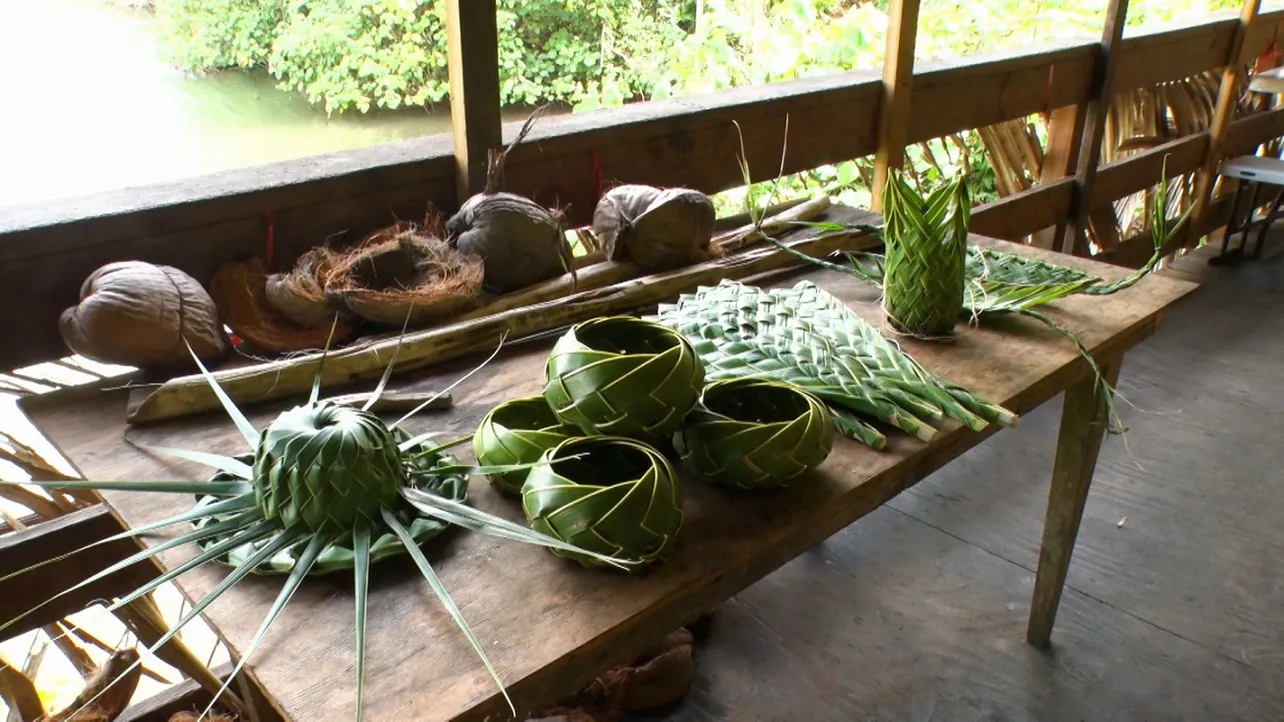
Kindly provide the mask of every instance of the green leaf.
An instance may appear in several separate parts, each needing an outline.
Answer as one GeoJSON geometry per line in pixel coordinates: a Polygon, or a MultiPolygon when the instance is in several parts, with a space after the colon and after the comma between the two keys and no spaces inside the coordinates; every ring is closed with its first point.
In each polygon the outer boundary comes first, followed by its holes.
{"type": "Polygon", "coordinates": [[[145,649],[142,655],[119,675],[68,717],[74,717],[76,713],[89,708],[97,699],[117,682],[125,677],[146,659],[154,655],[156,651],[180,633],[187,623],[198,616],[226,591],[250,574],[255,567],[290,544],[296,541],[297,537],[284,533],[258,551],[243,565],[234,569],[198,602],[193,605],[189,612],[160,637],[156,643],[145,649]]]}
{"type": "Polygon", "coordinates": [[[240,410],[227,395],[191,347],[185,340],[189,352],[218,399],[247,442],[251,451],[257,447],[259,434],[240,410]]]}
{"type": "Polygon", "coordinates": [[[394,514],[385,508],[382,513],[383,521],[400,539],[427,582],[471,645],[496,683],[515,717],[517,713],[514,705],[506,689],[484,650],[442,583],[407,530],[402,526],[394,514]]]}
{"type": "Polygon", "coordinates": [[[206,465],[225,472],[242,479],[249,480],[253,477],[252,467],[247,464],[232,457],[205,452],[179,449],[167,447],[136,444],[139,448],[164,454],[206,465]]]}
{"type": "Polygon", "coordinates": [[[371,543],[371,532],[369,526],[361,525],[353,531],[354,569],[355,635],[356,654],[355,665],[356,680],[356,719],[361,719],[363,704],[363,684],[365,664],[365,638],[367,623],[367,605],[371,543]]]}
{"type": "Polygon", "coordinates": [[[237,663],[198,719],[205,719],[212,711],[219,699],[243,668],[265,636],[269,628],[293,596],[325,547],[334,541],[334,536],[313,536],[283,584],[279,594],[247,647],[241,651],[237,663]]]}

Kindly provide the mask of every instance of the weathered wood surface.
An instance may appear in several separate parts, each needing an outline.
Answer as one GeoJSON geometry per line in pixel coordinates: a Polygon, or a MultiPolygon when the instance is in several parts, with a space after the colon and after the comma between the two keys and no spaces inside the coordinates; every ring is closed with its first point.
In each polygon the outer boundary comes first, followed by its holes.
{"type": "Polygon", "coordinates": [[[1098,361],[1102,379],[1084,378],[1066,390],[1043,535],[1026,641],[1039,648],[1048,648],[1060,600],[1105,431],[1112,420],[1106,417],[1099,397],[1099,383],[1104,382],[1113,388],[1117,381],[1122,361],[1120,356],[1098,361]]]}
{"type": "MultiPolygon", "coordinates": [[[[939,438],[928,445],[894,433],[882,454],[841,438],[813,482],[775,495],[735,494],[694,481],[685,485],[685,526],[669,560],[637,578],[581,569],[538,549],[473,535],[452,535],[428,550],[448,588],[484,643],[520,706],[541,705],[577,688],[607,666],[630,657],[666,631],[705,611],[872,510],[989,436],[946,423],[939,438]]],[[[370,600],[366,700],[370,719],[504,719],[503,701],[455,628],[405,560],[383,563],[370,600]]],[[[252,661],[258,678],[293,719],[344,718],[352,708],[352,601],[346,574],[312,581],[298,593],[252,661]]],[[[965,332],[949,347],[904,341],[905,348],[930,368],[1021,414],[1044,402],[1086,374],[1086,367],[1065,341],[1039,326],[1014,319],[965,332]]],[[[120,442],[125,395],[106,393],[63,406],[39,409],[33,420],[84,474],[97,478],[202,478],[206,471],[187,463],[149,457],[120,442]]],[[[1119,354],[1154,331],[1165,308],[1195,288],[1194,284],[1153,276],[1132,289],[1112,297],[1069,299],[1048,312],[1074,331],[1099,355],[1119,354]]],[[[548,341],[508,351],[490,368],[457,387],[453,412],[412,424],[411,432],[430,426],[455,433],[471,433],[480,417],[499,401],[538,392],[548,341]]],[[[279,588],[279,580],[256,578],[211,607],[210,623],[240,652],[279,588]]],[[[244,444],[226,418],[214,416],[134,431],[139,442],[238,453],[244,444]]],[[[876,323],[879,313],[873,290],[848,276],[822,271],[805,273],[876,323]]],[[[187,499],[111,493],[108,500],[128,519],[139,523],[185,507],[187,499]]],[[[478,507],[519,520],[521,510],[474,481],[471,499],[478,507]]],[[[189,595],[201,596],[222,576],[212,569],[188,576],[181,585],[189,595]]],[[[404,388],[435,387],[464,373],[464,366],[419,378],[404,388]]],[[[1113,279],[1122,276],[1120,269],[1077,259],[1066,261],[1113,279]]],[[[251,417],[260,428],[273,414],[265,408],[251,417]]],[[[1023,252],[1053,260],[1054,255],[1025,248],[1023,252]]],[[[978,242],[1016,249],[1013,245],[978,238],[978,242]]],[[[172,565],[189,552],[164,557],[172,565]]],[[[797,276],[775,282],[793,284],[797,276]]]]}
{"type": "Polygon", "coordinates": [[[900,170],[903,165],[907,126],[910,120],[911,96],[920,0],[895,0],[890,4],[882,74],[882,91],[879,116],[878,144],[875,152],[871,210],[882,213],[885,209],[882,202],[889,173],[900,170]]]}

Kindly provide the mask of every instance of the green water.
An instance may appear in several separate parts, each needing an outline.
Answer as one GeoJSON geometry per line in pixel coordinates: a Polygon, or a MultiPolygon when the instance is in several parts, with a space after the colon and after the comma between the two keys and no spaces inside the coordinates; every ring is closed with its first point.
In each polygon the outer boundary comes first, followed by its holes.
{"type": "Polygon", "coordinates": [[[416,108],[394,113],[348,114],[330,117],[309,105],[302,96],[280,92],[266,73],[227,72],[198,77],[185,75],[160,61],[159,42],[151,13],[122,7],[119,0],[0,0],[0,208],[134,186],[450,131],[448,107],[416,108]]]}

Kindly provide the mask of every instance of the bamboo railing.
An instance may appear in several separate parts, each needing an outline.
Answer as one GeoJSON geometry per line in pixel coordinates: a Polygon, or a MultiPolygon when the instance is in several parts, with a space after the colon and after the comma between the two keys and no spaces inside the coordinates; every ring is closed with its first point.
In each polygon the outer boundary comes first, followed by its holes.
{"type": "MultiPolygon", "coordinates": [[[[1122,37],[1127,0],[1112,0],[1101,39],[920,65],[912,62],[918,0],[894,0],[887,59],[883,72],[853,72],[545,119],[507,159],[506,189],[564,208],[571,224],[588,222],[599,193],[598,180],[686,186],[712,194],[744,184],[737,158],[742,137],[753,181],[768,180],[781,171],[781,148],[788,141],[782,170],[788,174],[869,155],[875,157],[875,185],[901,163],[907,145],[1042,114],[1049,119],[1048,143],[1041,149],[1037,182],[1012,186],[1002,200],[974,209],[973,232],[1081,254],[1089,252],[1085,239],[1119,199],[1155,186],[1166,158],[1168,177],[1192,172],[1198,180],[1197,219],[1169,250],[1190,245],[1226,221],[1226,196],[1213,195],[1216,163],[1284,136],[1284,108],[1238,115],[1231,80],[1270,50],[1284,25],[1284,9],[1262,9],[1247,1],[1241,14],[1192,26],[1122,37]],[[1223,72],[1222,91],[1208,127],[1104,164],[1109,103],[1116,95],[1176,81],[1209,71],[1223,72]]],[[[500,124],[494,0],[450,0],[449,44],[453,132],[448,135],[0,211],[0,327],[20,343],[0,344],[0,368],[14,368],[66,356],[56,325],[59,312],[73,303],[84,276],[110,260],[138,259],[175,265],[205,283],[219,264],[240,253],[263,253],[264,237],[272,237],[279,266],[340,229],[355,238],[394,219],[421,215],[426,202],[451,210],[463,195],[478,190],[488,151],[514,139],[519,124],[500,124]]],[[[0,574],[112,533],[119,525],[101,506],[68,503],[16,521],[28,529],[0,534],[0,574]]],[[[0,582],[0,618],[9,618],[30,596],[30,588],[47,589],[129,552],[129,545],[116,545],[45,567],[20,583],[0,582]]],[[[52,624],[89,600],[111,596],[135,579],[117,575],[28,619],[5,635],[52,624]]],[[[1149,233],[1123,238],[1097,237],[1099,259],[1137,267],[1152,253],[1149,233]]],[[[29,380],[3,374],[0,391],[36,393],[29,380]]],[[[190,683],[182,694],[200,694],[190,683]]]]}

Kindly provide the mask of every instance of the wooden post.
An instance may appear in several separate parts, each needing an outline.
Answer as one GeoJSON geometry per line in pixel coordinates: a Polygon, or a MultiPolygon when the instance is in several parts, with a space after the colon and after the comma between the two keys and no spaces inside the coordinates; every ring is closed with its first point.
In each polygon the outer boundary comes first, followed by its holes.
{"type": "Polygon", "coordinates": [[[900,168],[903,163],[906,132],[910,109],[910,94],[912,89],[914,57],[920,0],[892,0],[890,10],[883,69],[883,91],[880,115],[879,138],[876,152],[871,207],[876,211],[882,212],[882,193],[891,170],[900,168]]]}
{"type": "Polygon", "coordinates": [[[1218,165],[1222,157],[1225,128],[1230,121],[1238,99],[1235,94],[1235,86],[1240,74],[1241,67],[1249,59],[1244,57],[1245,38],[1260,9],[1260,0],[1244,0],[1224,68],[1209,134],[1209,143],[1203,163],[1196,176],[1194,203],[1191,220],[1181,237],[1182,246],[1192,247],[1199,237],[1205,218],[1218,165]]]}
{"type": "MultiPolygon", "coordinates": [[[[1050,636],[1061,597],[1101,444],[1108,420],[1103,412],[1097,389],[1097,378],[1091,373],[1066,391],[1064,401],[1050,493],[1027,631],[1027,642],[1043,649],[1050,645],[1050,636]]],[[[1102,377],[1112,388],[1117,382],[1122,358],[1098,361],[1102,377]]]]}
{"type": "Polygon", "coordinates": [[[1062,252],[1087,256],[1087,231],[1093,203],[1092,193],[1100,157],[1106,122],[1113,95],[1114,78],[1119,55],[1117,49],[1121,40],[1127,13],[1128,0],[1109,0],[1101,42],[1098,46],[1089,98],[1084,105],[1083,133],[1076,161],[1076,181],[1069,212],[1070,232],[1063,241],[1062,252]]]}
{"type": "Polygon", "coordinates": [[[498,71],[496,0],[447,0],[447,17],[448,64],[451,112],[459,203],[485,187],[488,152],[502,147],[502,128],[498,71]]]}
{"type": "MultiPolygon", "coordinates": [[[[1054,109],[1049,120],[1047,145],[1038,183],[1044,184],[1058,180],[1071,174],[1077,166],[1086,117],[1086,109],[1084,103],[1054,109]]],[[[1054,228],[1036,233],[1033,242],[1036,247],[1048,249],[1060,248],[1064,240],[1067,227],[1067,216],[1062,216],[1054,228]]]]}

